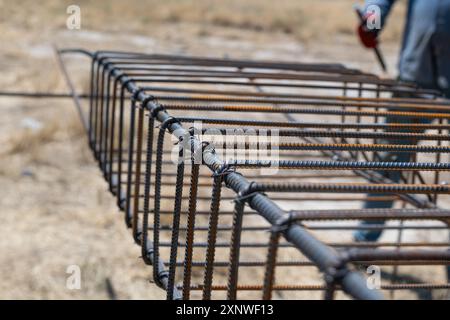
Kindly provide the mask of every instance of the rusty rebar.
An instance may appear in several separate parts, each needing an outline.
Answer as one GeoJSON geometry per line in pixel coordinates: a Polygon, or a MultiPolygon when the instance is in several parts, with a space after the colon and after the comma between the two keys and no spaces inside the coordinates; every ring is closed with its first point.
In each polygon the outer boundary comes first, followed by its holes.
{"type": "MultiPolygon", "coordinates": [[[[226,290],[228,299],[237,299],[239,291],[261,290],[267,300],[275,290],[324,290],[327,298],[332,298],[335,290],[342,290],[352,297],[362,299],[380,299],[380,291],[367,289],[363,275],[351,267],[369,262],[381,265],[413,265],[432,266],[449,264],[448,241],[357,242],[344,239],[340,241],[322,239],[320,232],[359,230],[448,230],[450,212],[441,206],[440,199],[450,194],[450,190],[444,178],[448,171],[450,102],[440,97],[438,92],[368,74],[333,64],[305,64],[200,58],[127,52],[101,51],[90,54],[81,50],[63,52],[87,53],[92,61],[89,94],[78,95],[72,85],[70,95],[75,99],[77,108],[82,112],[81,98],[89,98],[87,127],[90,147],[120,208],[125,211],[126,223],[132,228],[135,241],[140,244],[144,261],[153,266],[153,281],[166,291],[168,299],[191,299],[191,290],[203,290],[203,299],[211,299],[215,290],[226,290]],[[328,285],[299,283],[302,279],[284,275],[283,268],[297,268],[315,267],[323,273],[328,285]],[[220,151],[239,150],[255,156],[263,148],[276,149],[278,158],[241,159],[239,153],[221,160],[220,151]],[[263,283],[249,285],[240,283],[240,269],[244,268],[264,270],[263,283]],[[353,209],[356,201],[370,201],[380,204],[397,201],[416,208],[353,209]],[[325,220],[367,220],[375,223],[365,226],[326,224],[325,220]],[[210,130],[236,139],[231,144],[216,143],[210,130]],[[228,268],[227,284],[223,286],[215,271],[217,267],[228,268]],[[338,202],[343,207],[332,210],[314,208],[322,202],[338,202]],[[384,225],[385,220],[414,220],[418,225],[384,225]],[[284,250],[293,250],[305,259],[283,259],[284,250]],[[250,249],[260,254],[260,260],[240,259],[250,249]],[[170,159],[174,142],[180,161],[174,164],[170,159]],[[203,285],[194,284],[202,280],[193,272],[194,268],[203,268],[203,285]],[[182,286],[175,283],[178,267],[182,267],[182,286]],[[275,137],[280,141],[253,141],[245,139],[275,137]],[[252,225],[245,218],[252,217],[265,224],[252,225]],[[302,210],[284,210],[286,202],[302,210]],[[259,234],[271,230],[271,242],[259,234]],[[200,121],[206,127],[199,131],[192,124],[200,121]],[[275,168],[279,171],[268,175],[260,170],[275,168]],[[160,125],[157,137],[153,134],[155,122],[160,125]],[[184,259],[178,262],[179,250],[184,250],[184,259]],[[426,225],[436,219],[443,225],[426,225]],[[234,211],[229,206],[229,200],[235,200],[234,211]],[[347,197],[327,193],[349,193],[347,197]],[[318,178],[337,180],[319,182],[318,178]],[[277,284],[289,279],[289,285],[277,284]],[[357,192],[370,195],[356,197],[357,192]],[[209,201],[209,211],[203,207],[209,201]]],[[[448,283],[397,283],[381,286],[382,290],[449,288],[448,283]]],[[[46,95],[42,97],[65,97],[65,94],[46,95]]]]}

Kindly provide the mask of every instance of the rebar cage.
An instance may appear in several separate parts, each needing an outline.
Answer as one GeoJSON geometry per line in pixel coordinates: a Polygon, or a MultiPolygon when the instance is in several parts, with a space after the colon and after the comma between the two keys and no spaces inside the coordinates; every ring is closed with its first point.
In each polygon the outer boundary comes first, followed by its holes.
{"type": "Polygon", "coordinates": [[[167,299],[216,299],[259,298],[266,299],[335,298],[380,299],[406,292],[420,298],[450,287],[444,271],[450,260],[448,232],[450,187],[444,182],[449,178],[449,133],[450,103],[431,90],[423,90],[409,84],[384,79],[336,64],[310,64],[263,62],[104,51],[89,54],[92,58],[88,126],[89,144],[132,233],[135,241],[142,249],[142,259],[152,267],[154,283],[167,292],[167,299]],[[380,241],[354,241],[355,232],[383,232],[380,241]]]}

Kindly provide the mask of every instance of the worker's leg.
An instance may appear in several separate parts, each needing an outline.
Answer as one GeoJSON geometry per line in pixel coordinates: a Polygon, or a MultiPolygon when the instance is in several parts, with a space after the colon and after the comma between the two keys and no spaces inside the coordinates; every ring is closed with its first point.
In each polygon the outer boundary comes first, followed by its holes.
{"type": "MultiPolygon", "coordinates": [[[[446,267],[447,273],[447,281],[450,281],[450,265],[447,265],[447,269],[446,267]]],[[[446,97],[446,98],[450,99],[450,89],[449,89],[444,93],[446,97]]],[[[450,233],[449,235],[449,243],[450,241],[450,233]]],[[[450,65],[450,62],[449,63],[450,65]]]]}
{"type": "MultiPolygon", "coordinates": [[[[381,229],[370,229],[368,228],[359,230],[354,233],[354,240],[359,242],[364,241],[368,241],[373,242],[378,240],[382,233],[381,229]]],[[[388,162],[406,162],[410,160],[410,153],[400,153],[390,152],[380,156],[379,161],[388,162]]],[[[366,209],[375,209],[392,208],[393,204],[392,200],[381,201],[373,200],[369,200],[364,203],[363,208],[366,209]]],[[[378,171],[381,175],[391,180],[395,183],[399,182],[401,178],[401,171],[378,171]]],[[[378,225],[382,225],[385,223],[384,220],[371,220],[369,221],[364,221],[359,225],[362,227],[368,227],[378,225]]],[[[388,197],[393,195],[387,194],[368,194],[368,198],[384,197],[388,197]]]]}
{"type": "MultiPolygon", "coordinates": [[[[450,281],[450,265],[447,265],[446,272],[447,270],[447,281],[450,281]]],[[[444,93],[446,98],[450,99],[450,88],[446,88],[448,89],[444,91],[444,93]]],[[[448,78],[450,78],[450,61],[448,61],[448,63],[447,67],[449,76],[448,78]]],[[[450,241],[450,233],[449,235],[449,243],[450,241]]],[[[450,58],[450,55],[449,56],[450,58]]]]}
{"type": "MultiPolygon", "coordinates": [[[[436,36],[434,44],[434,54],[436,62],[435,61],[437,76],[437,83],[440,89],[444,94],[446,98],[450,99],[450,27],[450,21],[446,20],[446,25],[442,25],[439,31],[436,36]]],[[[450,266],[448,265],[446,269],[447,273],[447,281],[450,281],[450,266]]],[[[450,240],[450,233],[449,238],[450,240]]]]}
{"type": "MultiPolygon", "coordinates": [[[[450,265],[447,265],[446,272],[447,270],[447,281],[450,281],[450,265]]],[[[448,89],[444,92],[446,98],[450,99],[450,88],[448,89]]],[[[448,68],[450,69],[450,63],[449,61],[449,65],[448,68]]],[[[449,235],[449,243],[450,241],[450,233],[449,235]]],[[[449,74],[450,76],[450,71],[449,69],[449,74]]]]}
{"type": "MultiPolygon", "coordinates": [[[[373,242],[378,240],[382,233],[382,229],[371,229],[370,228],[357,230],[354,234],[354,240],[359,242],[364,241],[368,241],[373,242]]],[[[409,162],[413,154],[405,152],[385,152],[379,153],[379,157],[378,161],[387,162],[409,162]]],[[[390,200],[382,201],[370,200],[365,202],[363,207],[366,209],[375,209],[392,208],[394,201],[390,200]]],[[[403,117],[387,117],[385,123],[429,123],[429,119],[415,119],[403,117]]],[[[400,171],[378,171],[378,173],[392,181],[392,183],[399,183],[402,175],[400,171]]],[[[415,140],[405,139],[390,141],[383,140],[378,143],[382,144],[415,144],[415,140]]],[[[370,221],[364,221],[359,225],[362,227],[369,227],[375,225],[382,225],[386,222],[382,220],[372,220],[370,221]]],[[[393,196],[390,194],[370,194],[367,196],[371,198],[382,197],[386,197],[393,196]]]]}

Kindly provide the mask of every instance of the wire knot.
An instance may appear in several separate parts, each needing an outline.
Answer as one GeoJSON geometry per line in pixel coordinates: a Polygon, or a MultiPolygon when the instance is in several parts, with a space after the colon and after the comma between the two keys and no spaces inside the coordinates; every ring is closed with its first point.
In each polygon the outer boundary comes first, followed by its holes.
{"type": "Polygon", "coordinates": [[[220,168],[215,171],[212,176],[213,177],[223,177],[231,173],[234,173],[236,169],[235,167],[230,165],[231,164],[223,163],[220,168]]]}
{"type": "Polygon", "coordinates": [[[144,99],[141,104],[142,108],[145,109],[149,109],[148,106],[148,104],[152,101],[156,101],[156,97],[152,96],[154,95],[150,95],[145,98],[144,99]]]}
{"type": "Polygon", "coordinates": [[[251,198],[259,192],[253,190],[253,186],[257,183],[255,181],[251,181],[247,186],[246,188],[239,192],[237,197],[236,197],[234,201],[238,201],[240,202],[245,201],[251,198]]]}
{"type": "Polygon", "coordinates": [[[270,229],[271,232],[276,233],[280,233],[285,231],[289,229],[291,225],[295,222],[295,217],[293,213],[294,212],[289,211],[289,212],[281,217],[275,222],[270,229]]]}
{"type": "Polygon", "coordinates": [[[151,109],[150,113],[153,118],[156,118],[157,114],[161,111],[166,109],[161,105],[158,104],[156,107],[151,109]]]}
{"type": "Polygon", "coordinates": [[[141,93],[146,89],[140,88],[136,90],[132,93],[132,97],[131,98],[133,102],[134,102],[138,101],[138,97],[140,93],[141,93]]]}

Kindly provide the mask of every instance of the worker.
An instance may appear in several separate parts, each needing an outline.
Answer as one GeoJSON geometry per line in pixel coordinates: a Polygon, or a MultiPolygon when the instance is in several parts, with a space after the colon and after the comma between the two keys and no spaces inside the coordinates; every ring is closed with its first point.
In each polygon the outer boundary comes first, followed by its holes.
{"type": "MultiPolygon", "coordinates": [[[[450,98],[450,0],[409,0],[405,27],[399,61],[399,80],[415,84],[421,88],[436,90],[442,93],[444,97],[450,98]]],[[[388,17],[396,0],[367,0],[365,4],[362,23],[358,25],[357,33],[363,45],[368,48],[375,48],[378,44],[378,40],[380,33],[387,24],[388,17]]],[[[355,241],[377,241],[381,235],[380,229],[368,229],[355,232],[354,237],[355,241]]],[[[412,153],[387,152],[379,154],[381,161],[391,161],[406,162],[411,161],[412,153]]],[[[386,117],[385,123],[428,123],[430,120],[404,117],[386,117]]],[[[393,207],[393,201],[366,201],[363,208],[389,208],[393,207]]],[[[399,182],[401,178],[401,171],[382,171],[378,172],[394,182],[399,182]]],[[[415,144],[412,140],[404,139],[395,141],[380,141],[380,143],[415,144]]],[[[364,221],[361,226],[368,226],[375,224],[384,224],[384,221],[364,221]]],[[[405,97],[405,95],[394,94],[394,97],[405,97]]],[[[392,15],[389,19],[399,19],[392,15]]],[[[447,272],[450,277],[449,266],[447,272]]],[[[412,94],[408,97],[417,97],[412,94]]]]}
{"type": "MultiPolygon", "coordinates": [[[[399,79],[405,82],[411,82],[425,89],[435,89],[440,91],[449,98],[450,94],[450,0],[409,0],[405,28],[399,62],[399,79]]],[[[386,24],[388,16],[396,0],[366,0],[365,5],[365,21],[358,26],[358,34],[363,45],[369,48],[377,47],[379,34],[386,24]]]]}

